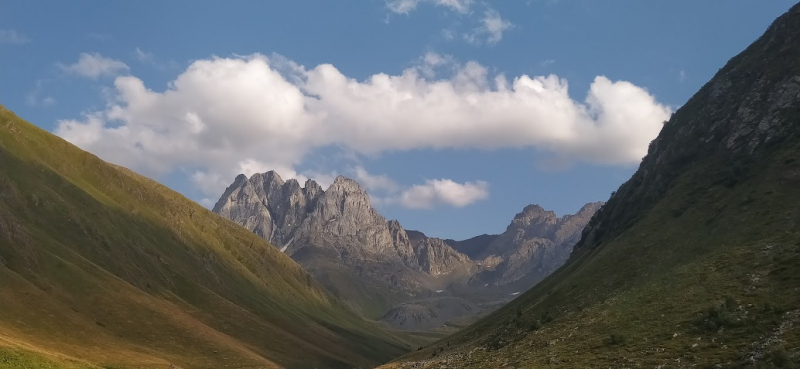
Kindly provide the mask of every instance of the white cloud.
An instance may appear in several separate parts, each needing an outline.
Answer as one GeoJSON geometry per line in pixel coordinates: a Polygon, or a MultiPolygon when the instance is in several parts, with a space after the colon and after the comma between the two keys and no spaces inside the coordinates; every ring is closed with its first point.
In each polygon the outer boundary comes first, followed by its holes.
{"type": "Polygon", "coordinates": [[[678,74],[678,79],[680,83],[683,83],[685,81],[686,75],[685,71],[684,70],[680,70],[678,74]]]}
{"type": "Polygon", "coordinates": [[[489,191],[489,184],[484,181],[457,183],[449,179],[426,180],[424,184],[420,184],[409,186],[403,186],[384,174],[379,175],[371,174],[363,167],[357,166],[349,171],[354,175],[354,179],[367,189],[374,203],[380,205],[398,205],[411,209],[431,209],[440,205],[463,207],[488,197],[489,191]]]}
{"type": "Polygon", "coordinates": [[[8,30],[0,30],[0,44],[22,44],[29,43],[30,39],[26,36],[13,29],[8,30]]]}
{"type": "Polygon", "coordinates": [[[412,11],[415,10],[420,3],[425,2],[431,3],[437,6],[445,7],[462,14],[467,14],[474,0],[388,0],[386,3],[387,8],[394,13],[403,14],[408,14],[412,11]]]}
{"type": "Polygon", "coordinates": [[[57,64],[60,69],[68,73],[75,74],[94,79],[103,76],[113,76],[123,74],[129,71],[129,66],[120,61],[104,57],[98,53],[81,53],[77,62],[71,65],[57,64]]]}
{"type": "Polygon", "coordinates": [[[466,182],[462,184],[453,181],[449,179],[438,179],[434,180],[427,180],[425,184],[415,185],[403,191],[397,196],[390,199],[388,203],[397,203],[405,207],[412,209],[429,209],[441,204],[456,207],[463,207],[487,198],[489,194],[489,186],[487,182],[482,181],[466,182]]]}
{"type": "Polygon", "coordinates": [[[357,166],[350,171],[354,174],[354,179],[372,193],[377,192],[386,192],[393,193],[398,191],[400,187],[398,183],[386,175],[375,175],[368,173],[362,166],[357,166]]]}
{"type": "Polygon", "coordinates": [[[484,12],[484,16],[481,20],[481,25],[471,33],[464,35],[465,40],[471,43],[478,44],[485,42],[491,45],[495,44],[501,40],[504,32],[515,26],[511,22],[504,20],[496,10],[489,8],[484,12]]]}
{"type": "Polygon", "coordinates": [[[79,146],[111,161],[154,176],[180,169],[191,174],[193,182],[208,195],[218,195],[237,173],[277,169],[282,176],[306,178],[309,174],[293,172],[306,155],[321,147],[336,147],[362,155],[418,149],[533,147],[560,160],[611,164],[638,163],[672,111],[656,101],[646,90],[624,81],[613,81],[601,76],[594,79],[584,103],[570,99],[567,82],[554,75],[533,77],[522,75],[509,80],[503,75],[491,76],[486,68],[474,62],[454,66],[453,76],[433,81],[425,78],[415,66],[398,75],[376,74],[360,82],[344,75],[332,65],[324,64],[309,70],[281,57],[268,58],[258,54],[245,57],[217,58],[195,61],[162,92],[149,90],[139,78],[121,75],[114,82],[115,95],[105,110],[89,113],[81,120],[61,120],[54,132],[79,146]]]}
{"type": "Polygon", "coordinates": [[[555,64],[557,62],[553,59],[549,59],[541,62],[541,66],[545,67],[548,66],[555,64]]]}

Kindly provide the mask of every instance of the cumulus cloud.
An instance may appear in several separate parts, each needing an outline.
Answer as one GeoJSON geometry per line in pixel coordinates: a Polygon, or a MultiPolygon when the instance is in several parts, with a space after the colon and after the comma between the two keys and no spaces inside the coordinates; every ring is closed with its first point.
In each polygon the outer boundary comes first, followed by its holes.
{"type": "Polygon", "coordinates": [[[394,13],[403,14],[407,14],[416,9],[420,3],[426,2],[431,3],[437,6],[445,7],[462,14],[467,14],[474,0],[388,0],[386,3],[387,8],[394,13]]]}
{"type": "Polygon", "coordinates": [[[77,62],[71,65],[57,64],[60,69],[65,72],[95,79],[102,76],[114,76],[126,73],[129,71],[128,65],[120,61],[104,57],[98,53],[81,53],[77,62]]]}
{"type": "Polygon", "coordinates": [[[490,8],[484,12],[484,16],[481,20],[481,25],[471,33],[463,35],[467,41],[474,44],[479,44],[485,42],[490,45],[495,44],[501,40],[504,32],[513,27],[512,23],[506,20],[504,20],[496,10],[490,8]]]}
{"type": "Polygon", "coordinates": [[[419,185],[415,185],[403,191],[397,196],[393,197],[388,200],[389,203],[397,203],[407,208],[414,209],[430,209],[441,204],[456,207],[463,207],[480,200],[486,199],[489,194],[489,187],[488,183],[483,181],[467,182],[461,184],[448,179],[437,179],[433,180],[428,180],[423,184],[419,185]]]}
{"type": "MultiPolygon", "coordinates": [[[[601,76],[595,78],[583,103],[569,97],[567,81],[554,75],[534,77],[523,75],[509,79],[502,75],[491,75],[486,68],[474,62],[453,65],[454,73],[448,78],[431,80],[416,66],[395,75],[380,73],[361,81],[346,76],[329,63],[307,69],[285,58],[259,55],[196,60],[163,91],[149,90],[139,78],[121,75],[114,80],[115,95],[104,110],[87,113],[81,120],[60,120],[55,132],[71,142],[110,161],[156,176],[179,169],[192,174],[191,180],[208,195],[218,195],[236,174],[280,168],[302,179],[309,174],[293,172],[308,153],[327,146],[362,155],[418,149],[533,147],[564,161],[580,161],[605,164],[636,163],[645,155],[649,142],[654,139],[671,112],[644,89],[624,81],[613,81],[601,76]]],[[[409,194],[409,199],[420,197],[421,189],[409,194]]]]}
{"type": "Polygon", "coordinates": [[[0,44],[25,44],[30,42],[30,39],[26,36],[13,29],[8,30],[0,30],[0,44]]]}

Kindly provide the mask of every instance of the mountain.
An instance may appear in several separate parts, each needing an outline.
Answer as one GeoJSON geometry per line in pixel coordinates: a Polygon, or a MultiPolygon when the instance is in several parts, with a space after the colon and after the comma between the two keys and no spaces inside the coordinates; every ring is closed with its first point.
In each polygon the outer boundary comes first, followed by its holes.
{"type": "Polygon", "coordinates": [[[294,178],[284,182],[276,172],[253,174],[249,179],[241,174],[226,190],[214,208],[214,212],[232,220],[271,242],[306,268],[329,290],[366,315],[375,318],[379,317],[396,304],[432,291],[445,288],[452,281],[470,274],[475,267],[469,258],[457,252],[441,240],[428,238],[415,232],[407,233],[397,221],[388,221],[372,208],[368,194],[357,182],[342,176],[337,177],[328,189],[324,191],[314,180],[308,180],[302,188],[294,178]]]}
{"type": "MultiPolygon", "coordinates": [[[[301,187],[295,179],[283,180],[275,171],[253,174],[250,178],[240,174],[221,196],[213,211],[265,238],[306,268],[329,291],[369,318],[379,319],[392,310],[396,312],[408,311],[413,305],[402,305],[411,302],[418,305],[423,299],[452,296],[495,307],[498,300],[509,300],[510,293],[528,288],[563,263],[577,240],[581,229],[600,205],[588,204],[577,215],[560,217],[535,206],[543,214],[542,222],[552,222],[546,229],[534,229],[527,208],[502,235],[486,235],[463,241],[445,240],[426,236],[421,231],[405,230],[397,220],[388,221],[372,207],[368,194],[357,182],[343,176],[337,177],[329,188],[324,190],[314,180],[309,180],[301,187]]],[[[413,327],[427,326],[439,321],[428,314],[415,314],[418,322],[413,327]]],[[[405,320],[401,318],[387,321],[395,328],[408,329],[409,325],[394,324],[405,320]]],[[[455,309],[466,313],[482,309],[455,309]]]]}
{"type": "Polygon", "coordinates": [[[500,285],[515,284],[524,290],[537,283],[566,262],[584,227],[595,213],[603,204],[602,202],[588,203],[575,214],[558,217],[554,212],[545,210],[540,205],[529,205],[516,215],[504,233],[494,238],[481,252],[477,253],[477,259],[494,264],[494,268],[475,275],[471,283],[500,285]]]}
{"type": "Polygon", "coordinates": [[[719,367],[796,368],[800,363],[800,272],[800,48],[800,5],[796,5],[776,20],[760,38],[729,62],[667,121],[634,175],[618,189],[589,222],[567,263],[514,301],[467,328],[424,349],[412,352],[386,368],[575,367],[719,367]]]}
{"type": "Polygon", "coordinates": [[[499,235],[482,234],[468,239],[459,241],[451,239],[447,239],[444,241],[455,250],[466,255],[472,259],[477,259],[483,252],[499,235]]]}
{"type": "Polygon", "coordinates": [[[108,163],[26,122],[0,105],[0,313],[0,367],[251,367],[328,368],[371,367],[403,353],[419,344],[363,319],[324,289],[296,263],[261,238],[159,184],[126,169],[108,163]]]}

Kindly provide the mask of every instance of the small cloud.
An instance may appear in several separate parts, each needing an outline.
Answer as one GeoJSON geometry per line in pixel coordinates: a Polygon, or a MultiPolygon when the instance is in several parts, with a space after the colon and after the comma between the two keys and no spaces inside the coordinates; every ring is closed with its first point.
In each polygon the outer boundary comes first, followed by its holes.
{"type": "Polygon", "coordinates": [[[684,70],[680,70],[678,74],[678,80],[681,84],[682,83],[685,81],[686,75],[684,70]]]}
{"type": "Polygon", "coordinates": [[[136,47],[135,50],[135,56],[138,61],[145,63],[151,63],[151,64],[155,62],[155,58],[153,54],[144,51],[138,47],[136,47]]]}
{"type": "Polygon", "coordinates": [[[411,209],[431,209],[438,205],[446,205],[456,207],[463,207],[487,198],[489,194],[489,184],[484,181],[465,182],[463,184],[455,182],[449,179],[439,179],[437,180],[427,180],[425,184],[415,185],[401,192],[399,195],[388,202],[398,203],[402,206],[411,209]]]}
{"type": "Polygon", "coordinates": [[[379,206],[390,205],[398,205],[410,209],[432,209],[441,205],[456,207],[463,207],[488,197],[488,183],[484,181],[458,183],[448,179],[427,180],[424,184],[413,185],[409,187],[401,185],[391,178],[384,174],[380,175],[371,174],[365,168],[358,166],[349,171],[354,174],[354,179],[369,192],[373,203],[379,206]]]}
{"type": "Polygon", "coordinates": [[[427,78],[434,78],[438,69],[449,66],[451,67],[458,66],[455,60],[451,55],[441,54],[430,51],[420,57],[416,65],[416,69],[424,76],[427,78]]]}
{"type": "Polygon", "coordinates": [[[47,80],[37,80],[34,88],[26,97],[26,104],[33,107],[48,107],[53,105],[56,103],[56,99],[51,96],[42,96],[42,89],[47,80]]]}
{"type": "Polygon", "coordinates": [[[0,44],[25,44],[30,42],[29,38],[15,30],[11,29],[12,30],[0,30],[0,44]]]}
{"type": "Polygon", "coordinates": [[[48,107],[54,105],[56,102],[55,98],[49,96],[42,98],[40,98],[35,94],[32,93],[27,95],[26,99],[26,103],[30,106],[35,107],[48,107]]]}
{"type": "Polygon", "coordinates": [[[484,12],[484,16],[481,21],[481,26],[477,27],[472,33],[464,35],[464,39],[468,42],[474,44],[481,44],[485,37],[485,42],[490,45],[495,44],[501,40],[504,32],[514,27],[512,23],[506,20],[502,19],[498,11],[490,8],[484,12]]]}
{"type": "Polygon", "coordinates": [[[120,61],[104,57],[98,53],[81,53],[77,62],[71,65],[57,64],[61,70],[68,73],[75,74],[94,79],[103,76],[113,76],[126,73],[130,70],[127,64],[120,61]]]}
{"type": "Polygon", "coordinates": [[[541,62],[541,66],[545,67],[550,66],[556,63],[556,60],[552,59],[548,59],[541,62]]]}
{"type": "Polygon", "coordinates": [[[443,29],[441,32],[441,36],[443,40],[448,41],[450,41],[454,39],[456,34],[453,30],[449,29],[443,29]]]}
{"type": "Polygon", "coordinates": [[[375,175],[368,173],[363,167],[359,166],[351,170],[355,176],[355,180],[365,187],[368,191],[375,192],[386,192],[393,193],[398,191],[400,187],[394,180],[385,175],[375,175]]]}
{"type": "Polygon", "coordinates": [[[148,64],[158,70],[163,71],[172,69],[176,69],[180,68],[179,63],[174,60],[163,61],[158,59],[153,53],[147,52],[138,47],[136,47],[134,51],[134,55],[135,59],[144,64],[148,64]]]}
{"type": "Polygon", "coordinates": [[[475,0],[388,0],[386,3],[387,8],[393,13],[402,14],[408,14],[416,9],[419,4],[423,2],[428,2],[434,4],[434,5],[448,8],[461,14],[465,14],[469,12],[470,7],[475,0]]]}

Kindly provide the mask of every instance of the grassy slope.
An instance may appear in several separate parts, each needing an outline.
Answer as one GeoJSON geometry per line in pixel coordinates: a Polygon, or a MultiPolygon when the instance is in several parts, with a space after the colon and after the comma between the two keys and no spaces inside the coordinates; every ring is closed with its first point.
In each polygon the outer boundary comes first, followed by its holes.
{"type": "Polygon", "coordinates": [[[25,366],[38,360],[68,365],[135,366],[232,367],[329,367],[370,366],[398,355],[415,345],[362,320],[313,281],[297,264],[260,238],[149,179],[107,163],[26,122],[0,106],[0,290],[0,366],[25,366]]]}
{"type": "MultiPolygon", "coordinates": [[[[456,367],[665,367],[800,367],[800,157],[800,107],[796,104],[782,112],[789,131],[781,132],[784,137],[750,155],[734,156],[721,150],[685,160],[660,192],[634,184],[621,187],[626,192],[611,199],[619,213],[616,218],[606,218],[606,238],[575,252],[569,263],[508,305],[474,325],[423,350],[413,352],[387,367],[398,367],[413,363],[425,367],[437,367],[443,363],[456,367]]],[[[736,81],[761,73],[787,76],[798,75],[797,45],[767,53],[760,49],[772,36],[761,39],[755,48],[733,59],[720,73],[736,81]],[[768,57],[770,65],[758,65],[768,57]]],[[[704,121],[707,116],[692,117],[707,104],[708,86],[676,113],[674,119],[704,121]]],[[[760,86],[731,85],[741,89],[722,100],[735,108],[739,97],[760,86]]],[[[800,20],[800,9],[796,6],[790,21],[800,20]]],[[[673,133],[662,132],[664,147],[673,133]]],[[[659,172],[649,178],[664,179],[668,172],[659,172]]],[[[678,149],[696,149],[681,144],[678,149]]]]}
{"type": "Polygon", "coordinates": [[[764,160],[765,169],[745,184],[733,189],[702,183],[708,167],[701,167],[681,178],[679,184],[642,220],[621,236],[559,270],[526,294],[472,327],[430,347],[406,356],[402,361],[435,359],[434,352],[443,349],[452,350],[438,355],[447,356],[461,367],[493,367],[505,363],[525,367],[537,367],[550,365],[612,367],[641,365],[647,367],[665,364],[680,366],[677,360],[701,366],[717,364],[730,365],[741,363],[758,344],[765,343],[781,324],[793,324],[761,352],[785,349],[797,359],[800,334],[799,308],[800,267],[800,177],[791,182],[779,179],[788,172],[800,173],[800,160],[788,163],[793,158],[800,158],[800,143],[764,160]],[[726,298],[734,299],[736,307],[730,310],[731,320],[719,330],[707,327],[703,319],[710,308],[724,304],[726,298]],[[686,195],[699,186],[708,186],[692,207],[676,218],[672,209],[683,205],[686,195]],[[611,334],[623,337],[625,342],[619,346],[610,342],[611,334]]]}

